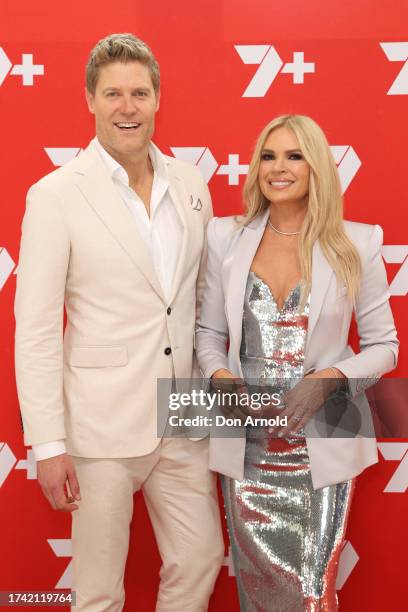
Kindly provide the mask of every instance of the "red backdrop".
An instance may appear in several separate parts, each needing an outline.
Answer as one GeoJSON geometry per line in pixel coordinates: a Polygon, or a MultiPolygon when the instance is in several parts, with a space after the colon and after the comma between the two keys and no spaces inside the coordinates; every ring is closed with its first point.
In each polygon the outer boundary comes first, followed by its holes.
{"type": "MultiPolygon", "coordinates": [[[[0,7],[0,122],[2,135],[0,237],[0,361],[1,393],[0,466],[1,557],[0,590],[62,588],[70,585],[70,518],[52,511],[36,483],[35,464],[23,446],[13,370],[13,303],[21,221],[28,187],[40,177],[79,152],[93,136],[93,122],[84,102],[84,68],[89,50],[98,39],[112,32],[132,31],[149,43],[160,62],[162,73],[162,100],[154,141],[163,151],[198,163],[209,182],[216,215],[226,215],[240,211],[241,189],[254,142],[263,125],[280,113],[310,114],[325,130],[339,166],[345,197],[346,218],[382,225],[385,237],[384,255],[392,293],[391,302],[402,346],[397,375],[405,377],[408,367],[405,347],[408,331],[406,316],[408,285],[406,179],[407,170],[406,125],[408,102],[408,4],[402,0],[293,0],[288,4],[263,0],[197,0],[189,3],[178,0],[124,0],[114,5],[106,0],[74,1],[66,5],[49,0],[39,2],[2,0],[0,7]]],[[[380,462],[359,477],[339,577],[340,609],[349,612],[407,610],[406,563],[407,531],[408,441],[380,441],[380,462]]],[[[126,575],[127,601],[125,610],[153,611],[160,561],[141,496],[136,496],[131,547],[126,575]]],[[[235,581],[231,571],[226,539],[226,559],[209,610],[238,610],[235,581]]]]}

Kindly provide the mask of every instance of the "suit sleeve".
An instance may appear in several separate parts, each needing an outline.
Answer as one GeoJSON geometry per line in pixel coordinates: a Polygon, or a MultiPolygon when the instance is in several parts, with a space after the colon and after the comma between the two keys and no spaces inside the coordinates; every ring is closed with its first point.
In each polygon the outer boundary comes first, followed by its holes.
{"type": "Polygon", "coordinates": [[[226,345],[228,334],[228,326],[225,314],[224,305],[225,301],[221,278],[222,259],[219,253],[222,248],[222,244],[216,233],[217,218],[212,218],[208,225],[207,232],[207,240],[208,254],[203,296],[201,308],[201,314],[196,326],[196,349],[199,366],[205,378],[210,378],[215,371],[222,368],[228,368],[227,351],[226,345]]]}
{"type": "Polygon", "coordinates": [[[70,243],[67,229],[61,212],[59,197],[36,184],[28,193],[26,211],[23,219],[15,303],[16,332],[15,341],[15,362],[17,387],[24,428],[24,440],[27,445],[61,440],[65,438],[63,398],[63,321],[65,288],[70,254],[70,243]]]}
{"type": "Polygon", "coordinates": [[[382,229],[377,224],[373,229],[362,263],[362,270],[361,285],[355,313],[360,341],[360,352],[354,356],[332,364],[348,377],[352,396],[356,395],[373,384],[383,375],[396,367],[399,343],[389,302],[390,296],[385,267],[382,259],[381,252],[383,237],[382,229]]]}

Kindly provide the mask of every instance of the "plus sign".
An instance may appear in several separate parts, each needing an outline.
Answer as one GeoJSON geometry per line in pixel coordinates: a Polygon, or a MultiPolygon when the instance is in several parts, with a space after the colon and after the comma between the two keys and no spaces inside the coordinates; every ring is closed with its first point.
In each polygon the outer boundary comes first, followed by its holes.
{"type": "Polygon", "coordinates": [[[22,54],[22,64],[14,66],[10,73],[10,74],[15,75],[22,76],[22,84],[25,86],[32,86],[34,83],[33,75],[44,75],[44,65],[37,65],[33,64],[33,54],[22,54]]]}
{"type": "Polygon", "coordinates": [[[18,461],[15,467],[16,470],[27,470],[27,479],[37,479],[37,464],[35,460],[33,451],[30,448],[27,452],[27,459],[18,461]]]}
{"type": "Polygon", "coordinates": [[[293,52],[293,63],[286,63],[282,69],[281,73],[293,73],[293,84],[300,84],[304,83],[304,73],[315,73],[315,63],[304,63],[304,52],[293,52]]]}
{"type": "Polygon", "coordinates": [[[221,165],[216,174],[224,175],[228,175],[228,185],[239,185],[239,175],[247,175],[249,166],[247,165],[239,165],[239,154],[228,154],[228,164],[224,165],[221,165]]]}

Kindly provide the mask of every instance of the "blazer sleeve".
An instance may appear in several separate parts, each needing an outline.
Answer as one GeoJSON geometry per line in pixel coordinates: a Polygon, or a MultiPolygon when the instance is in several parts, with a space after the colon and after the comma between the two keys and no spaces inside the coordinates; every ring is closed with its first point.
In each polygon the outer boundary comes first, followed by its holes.
{"type": "Polygon", "coordinates": [[[399,343],[389,302],[390,296],[385,267],[382,259],[381,252],[383,240],[383,232],[380,226],[375,225],[362,260],[362,271],[360,292],[356,306],[355,314],[360,342],[360,353],[333,364],[337,368],[346,375],[349,380],[351,394],[356,395],[373,384],[384,374],[395,368],[397,363],[399,343]]]}
{"type": "Polygon", "coordinates": [[[226,346],[228,334],[228,326],[224,309],[225,301],[221,278],[222,260],[222,241],[217,235],[217,218],[212,218],[208,224],[207,231],[207,246],[208,252],[203,297],[201,307],[201,313],[196,325],[196,350],[199,366],[204,377],[209,379],[216,370],[228,367],[227,350],[226,346]]]}
{"type": "Polygon", "coordinates": [[[63,397],[63,321],[65,288],[70,254],[70,242],[66,225],[63,218],[58,197],[37,183],[28,193],[26,211],[23,219],[15,302],[16,333],[15,340],[15,360],[17,388],[23,423],[25,445],[36,444],[65,439],[63,397]]]}

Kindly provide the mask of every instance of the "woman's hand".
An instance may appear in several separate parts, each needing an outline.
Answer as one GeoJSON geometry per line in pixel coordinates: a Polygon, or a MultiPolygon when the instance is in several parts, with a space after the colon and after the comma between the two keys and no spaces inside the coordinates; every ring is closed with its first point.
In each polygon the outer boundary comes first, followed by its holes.
{"type": "Polygon", "coordinates": [[[285,408],[278,413],[280,417],[288,417],[288,426],[275,428],[274,433],[281,437],[285,437],[292,433],[296,433],[303,428],[311,418],[322,406],[330,395],[334,392],[339,389],[341,381],[347,380],[342,372],[336,368],[327,368],[311,374],[302,379],[299,383],[284,396],[284,402],[285,408]]]}

